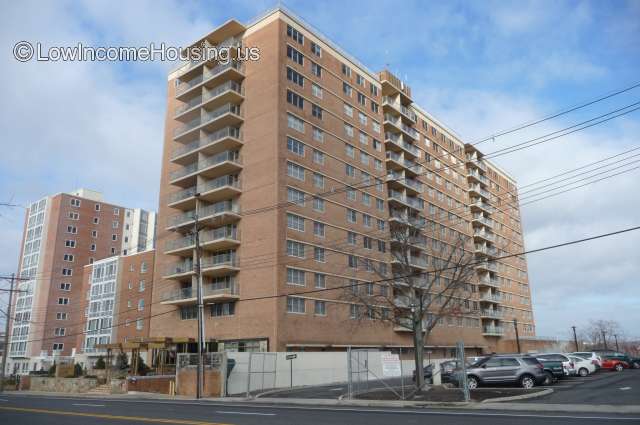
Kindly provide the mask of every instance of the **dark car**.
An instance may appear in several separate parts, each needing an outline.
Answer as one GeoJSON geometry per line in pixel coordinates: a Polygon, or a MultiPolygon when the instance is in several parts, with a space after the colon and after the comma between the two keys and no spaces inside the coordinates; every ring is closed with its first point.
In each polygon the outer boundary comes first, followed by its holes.
{"type": "MultiPolygon", "coordinates": [[[[460,362],[457,360],[451,360],[440,363],[441,383],[449,383],[454,382],[452,375],[460,368],[459,366],[460,362]]],[[[433,383],[433,366],[434,365],[430,364],[424,367],[424,376],[425,382],[429,383],[433,383]]],[[[416,374],[414,369],[413,376],[414,383],[416,374]]]]}
{"type": "Polygon", "coordinates": [[[538,361],[543,365],[543,369],[545,373],[546,377],[542,385],[549,385],[564,377],[565,375],[564,369],[562,361],[545,359],[543,358],[537,358],[538,361]]]}
{"type": "Polygon", "coordinates": [[[491,384],[516,384],[524,388],[528,389],[544,383],[548,377],[544,370],[544,366],[534,357],[530,355],[516,354],[508,355],[493,355],[477,362],[471,365],[467,368],[467,381],[470,389],[474,389],[482,385],[491,384]]]}

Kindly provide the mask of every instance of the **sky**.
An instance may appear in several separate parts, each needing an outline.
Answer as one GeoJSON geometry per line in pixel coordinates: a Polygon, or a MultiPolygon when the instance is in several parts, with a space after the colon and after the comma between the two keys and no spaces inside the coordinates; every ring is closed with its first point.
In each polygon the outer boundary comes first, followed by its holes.
{"type": "MultiPolygon", "coordinates": [[[[175,63],[157,61],[140,63],[90,62],[17,62],[12,49],[18,41],[42,42],[43,46],[142,46],[164,42],[172,46],[184,46],[232,17],[244,23],[277,5],[276,1],[145,1],[26,1],[5,3],[0,19],[1,66],[4,83],[1,110],[0,201],[23,205],[46,195],[85,187],[104,192],[105,200],[127,206],[157,210],[163,126],[166,109],[166,76],[175,63]]],[[[472,142],[640,82],[640,1],[596,2],[583,1],[532,2],[338,1],[314,2],[289,0],[283,4],[375,72],[387,67],[411,86],[415,102],[456,131],[465,142],[472,142]]],[[[583,329],[590,319],[617,320],[628,337],[640,337],[636,324],[640,322],[640,249],[640,231],[527,256],[538,335],[567,338],[573,325],[583,329]]],[[[522,219],[527,250],[640,225],[640,174],[638,170],[522,207],[522,219]]],[[[579,132],[495,159],[521,186],[640,146],[640,110],[579,132]]],[[[639,101],[639,88],[579,110],[480,145],[481,151],[490,152],[564,128],[639,101]]],[[[7,275],[17,267],[24,212],[21,208],[0,207],[0,274],[7,275]]]]}

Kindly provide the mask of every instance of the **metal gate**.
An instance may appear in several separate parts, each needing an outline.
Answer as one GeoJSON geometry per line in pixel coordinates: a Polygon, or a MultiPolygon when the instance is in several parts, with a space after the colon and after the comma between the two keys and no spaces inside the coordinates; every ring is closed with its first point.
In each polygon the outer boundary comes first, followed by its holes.
{"type": "Polygon", "coordinates": [[[352,349],[350,346],[347,351],[348,383],[348,395],[350,400],[354,394],[367,391],[369,387],[369,350],[365,349],[352,349]]]}
{"type": "Polygon", "coordinates": [[[273,352],[250,352],[249,357],[247,379],[247,385],[246,396],[249,397],[252,392],[260,392],[266,390],[276,388],[276,375],[277,353],[273,352]]]}

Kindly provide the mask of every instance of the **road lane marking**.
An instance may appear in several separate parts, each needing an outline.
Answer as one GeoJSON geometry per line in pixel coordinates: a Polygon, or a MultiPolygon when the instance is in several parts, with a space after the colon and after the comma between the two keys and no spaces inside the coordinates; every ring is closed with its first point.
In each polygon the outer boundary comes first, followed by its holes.
{"type": "Polygon", "coordinates": [[[334,388],[330,389],[330,391],[341,391],[344,389],[342,388],[334,388]]]}
{"type": "Polygon", "coordinates": [[[105,407],[105,405],[103,404],[99,404],[81,403],[74,403],[73,406],[81,406],[98,407],[105,407]]]}
{"type": "Polygon", "coordinates": [[[95,418],[115,420],[134,421],[142,422],[159,423],[186,425],[231,425],[229,424],[216,423],[191,420],[175,419],[153,418],[146,417],[128,416],[101,414],[87,413],[55,410],[31,408],[7,407],[0,407],[0,410],[21,412],[26,413],[37,413],[70,416],[90,417],[95,418]]]}
{"type": "Polygon", "coordinates": [[[229,414],[248,415],[268,416],[276,416],[276,414],[274,413],[267,413],[249,412],[229,411],[216,411],[216,413],[223,414],[229,414]]]}
{"type": "Polygon", "coordinates": [[[0,399],[0,402],[7,402],[10,400],[6,399],[0,399]]]}
{"type": "Polygon", "coordinates": [[[623,391],[629,390],[632,388],[630,387],[620,387],[622,388],[618,388],[623,391]]]}

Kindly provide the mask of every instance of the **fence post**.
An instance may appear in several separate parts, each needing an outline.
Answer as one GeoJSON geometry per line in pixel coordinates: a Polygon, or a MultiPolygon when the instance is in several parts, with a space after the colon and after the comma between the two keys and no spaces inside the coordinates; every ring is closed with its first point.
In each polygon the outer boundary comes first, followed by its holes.
{"type": "Polygon", "coordinates": [[[351,400],[352,398],[352,375],[351,356],[351,346],[347,347],[347,364],[348,386],[348,399],[351,400]]]}
{"type": "Polygon", "coordinates": [[[457,358],[460,363],[461,371],[461,385],[463,392],[465,402],[470,402],[470,395],[467,378],[466,369],[465,357],[464,346],[464,342],[460,340],[457,344],[457,358]]]}
{"type": "Polygon", "coordinates": [[[399,350],[400,372],[401,370],[401,386],[402,396],[402,400],[405,400],[404,378],[404,377],[402,361],[402,347],[400,347],[399,350]]]}
{"type": "Polygon", "coordinates": [[[247,384],[246,397],[249,398],[250,396],[251,375],[252,356],[253,352],[249,352],[249,358],[247,368],[247,384]]]}

